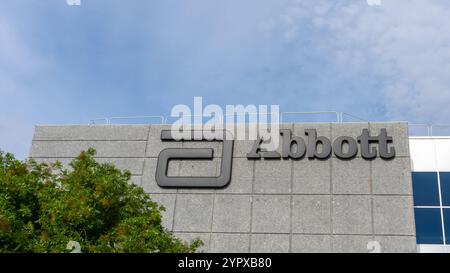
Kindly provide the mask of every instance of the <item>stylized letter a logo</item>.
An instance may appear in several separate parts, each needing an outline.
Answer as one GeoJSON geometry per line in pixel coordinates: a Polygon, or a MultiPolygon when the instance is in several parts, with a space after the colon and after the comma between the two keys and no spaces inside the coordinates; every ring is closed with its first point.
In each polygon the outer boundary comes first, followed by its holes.
{"type": "MultiPolygon", "coordinates": [[[[169,177],[167,174],[168,168],[168,164],[171,159],[189,159],[200,160],[213,159],[213,154],[214,152],[212,148],[168,148],[161,151],[158,158],[156,172],[156,181],[159,186],[164,187],[182,187],[205,188],[219,188],[224,187],[230,183],[231,178],[233,150],[233,140],[227,140],[224,130],[223,139],[214,139],[214,140],[223,142],[222,157],[220,172],[220,175],[216,177],[169,177]]],[[[175,141],[171,134],[171,130],[161,130],[161,141],[175,141]]],[[[192,130],[192,135],[195,133],[192,130]]]]}

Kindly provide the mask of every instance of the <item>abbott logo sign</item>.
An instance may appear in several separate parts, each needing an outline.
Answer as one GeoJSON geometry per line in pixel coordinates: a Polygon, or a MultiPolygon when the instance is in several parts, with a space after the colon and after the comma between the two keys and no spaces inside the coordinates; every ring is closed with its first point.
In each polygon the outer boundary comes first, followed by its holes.
{"type": "MultiPolygon", "coordinates": [[[[355,138],[348,136],[340,136],[332,141],[324,136],[318,136],[316,129],[305,129],[304,134],[306,141],[301,137],[293,135],[290,129],[280,129],[281,143],[280,151],[276,150],[267,150],[263,148],[264,139],[259,138],[254,142],[253,146],[246,156],[250,160],[255,160],[263,158],[270,159],[294,159],[298,160],[306,157],[310,160],[318,159],[321,160],[326,160],[333,154],[338,158],[344,160],[351,160],[360,152],[362,158],[368,160],[374,159],[378,156],[386,161],[395,158],[395,147],[392,146],[393,138],[387,134],[387,130],[383,127],[377,135],[371,135],[368,129],[363,129],[360,136],[355,138]]],[[[185,177],[172,177],[168,176],[168,167],[169,161],[174,159],[197,160],[212,160],[214,156],[214,150],[211,148],[168,148],[161,151],[158,158],[156,170],[156,182],[161,187],[214,188],[222,188],[228,185],[231,180],[233,152],[233,138],[230,139],[224,131],[221,137],[209,138],[194,138],[194,134],[198,136],[198,131],[191,131],[189,136],[181,139],[175,139],[172,135],[172,130],[162,130],[161,135],[161,141],[221,141],[223,144],[220,175],[216,177],[197,177],[193,176],[185,177]]]]}
{"type": "Polygon", "coordinates": [[[306,143],[301,137],[293,136],[290,129],[280,130],[282,145],[281,153],[274,151],[265,151],[261,149],[262,139],[258,139],[255,143],[251,151],[247,154],[247,158],[251,159],[268,158],[284,158],[301,159],[306,155],[308,159],[326,159],[330,157],[333,149],[336,157],[342,159],[352,159],[358,154],[358,142],[360,145],[361,157],[368,160],[376,158],[377,154],[383,159],[392,159],[395,155],[395,147],[388,147],[393,140],[393,138],[387,135],[386,129],[381,129],[378,136],[371,136],[368,129],[363,129],[362,134],[355,139],[349,136],[342,136],[338,137],[332,142],[327,137],[321,136],[317,136],[317,131],[314,129],[307,129],[303,131],[308,141],[306,143]],[[322,151],[317,151],[320,145],[322,151]],[[343,147],[347,147],[346,151],[343,147]]]}
{"type": "MultiPolygon", "coordinates": [[[[211,141],[221,141],[223,144],[221,166],[221,174],[217,177],[169,177],[167,174],[169,161],[173,159],[208,160],[208,159],[212,160],[214,156],[214,150],[211,148],[168,148],[161,151],[158,158],[156,172],[156,180],[159,186],[164,187],[184,187],[207,188],[220,188],[224,187],[230,183],[233,153],[233,140],[228,140],[224,131],[221,137],[216,137],[211,141]]],[[[161,141],[176,141],[172,136],[172,130],[162,130],[161,135],[161,141]]],[[[185,139],[179,139],[182,141],[207,141],[203,137],[198,140],[194,140],[194,134],[199,131],[191,131],[191,136],[185,139]]]]}

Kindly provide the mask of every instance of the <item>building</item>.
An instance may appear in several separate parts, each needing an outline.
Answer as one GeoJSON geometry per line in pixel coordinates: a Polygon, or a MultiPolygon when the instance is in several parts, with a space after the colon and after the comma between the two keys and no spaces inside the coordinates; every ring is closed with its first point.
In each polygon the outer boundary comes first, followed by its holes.
{"type": "Polygon", "coordinates": [[[450,253],[450,247],[448,244],[450,241],[450,137],[430,137],[410,137],[410,144],[411,164],[414,199],[415,218],[418,248],[418,252],[433,252],[450,253]]]}
{"type": "Polygon", "coordinates": [[[232,144],[232,154],[229,158],[227,143],[219,141],[165,141],[161,134],[171,126],[165,125],[112,125],[36,126],[30,156],[41,162],[52,162],[58,160],[66,164],[82,150],[93,147],[97,150],[97,159],[101,162],[111,162],[120,168],[130,170],[133,175],[131,182],[142,186],[151,198],[165,206],[164,225],[178,236],[187,240],[201,238],[204,242],[203,252],[450,252],[446,244],[450,239],[450,139],[442,137],[409,137],[407,122],[362,123],[302,123],[283,124],[281,128],[304,140],[306,150],[303,156],[299,155],[302,151],[278,151],[281,158],[255,158],[248,154],[255,148],[255,140],[235,140],[232,144]],[[201,159],[192,159],[192,154],[184,159],[170,157],[186,148],[193,152],[212,147],[213,153],[201,159]],[[305,130],[314,130],[322,140],[330,140],[330,152],[325,151],[324,144],[319,141],[315,152],[308,143],[312,140],[305,130]],[[228,183],[224,188],[194,187],[195,183],[228,183]],[[363,147],[365,129],[371,137],[387,134],[378,140],[369,140],[367,147],[363,147]],[[176,149],[164,157],[162,151],[167,148],[176,149]],[[226,161],[231,163],[228,180],[226,161]],[[162,187],[158,185],[171,185],[175,187],[162,187]],[[184,187],[184,181],[192,187],[184,187]],[[377,149],[374,157],[372,149],[377,149]]]}

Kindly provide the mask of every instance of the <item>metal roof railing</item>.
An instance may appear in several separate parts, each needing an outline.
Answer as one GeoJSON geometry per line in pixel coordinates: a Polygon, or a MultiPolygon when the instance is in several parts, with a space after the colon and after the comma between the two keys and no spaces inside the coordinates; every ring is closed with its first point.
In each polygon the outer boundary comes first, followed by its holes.
{"type": "Polygon", "coordinates": [[[416,124],[410,123],[408,124],[409,128],[409,134],[412,135],[425,135],[422,133],[417,134],[413,131],[416,130],[426,130],[426,136],[430,136],[432,135],[431,131],[431,127],[429,125],[425,124],[416,124]]]}
{"type": "MultiPolygon", "coordinates": [[[[246,116],[255,116],[257,117],[262,115],[267,116],[271,114],[269,113],[246,113],[245,117],[246,116]]],[[[170,118],[183,118],[183,117],[175,116],[166,116],[164,120],[164,124],[170,124],[169,121],[170,118]]],[[[204,118],[204,116],[200,115],[185,115],[184,117],[190,118],[200,117],[204,118]]],[[[226,117],[233,117],[237,115],[231,114],[230,114],[222,116],[226,119],[222,120],[224,121],[228,118],[226,117]]],[[[281,121],[281,115],[280,117],[280,123],[281,121]]],[[[209,118],[211,117],[206,117],[209,118]]]]}
{"type": "Polygon", "coordinates": [[[437,129],[446,129],[448,130],[446,134],[446,135],[450,135],[450,124],[434,124],[430,126],[430,134],[431,136],[436,135],[440,135],[435,133],[437,129]]]}
{"type": "Polygon", "coordinates": [[[104,125],[105,124],[110,124],[110,120],[107,118],[94,118],[96,119],[92,119],[89,121],[89,125],[97,125],[97,121],[105,121],[104,125]]]}
{"type": "MultiPolygon", "coordinates": [[[[317,116],[319,116],[315,122],[329,122],[342,123],[358,121],[359,122],[369,122],[369,121],[360,117],[345,112],[331,111],[313,111],[309,112],[281,112],[279,117],[280,119],[280,123],[287,122],[286,117],[295,117],[293,122],[311,122],[304,119],[305,118],[300,119],[297,117],[307,117],[306,119],[317,116]]],[[[170,124],[170,118],[179,118],[179,117],[156,115],[150,116],[121,116],[91,119],[88,125],[100,125],[123,124],[130,124],[130,121],[137,120],[147,120],[147,122],[141,123],[133,123],[136,124],[154,124],[163,125],[170,124]]],[[[444,136],[442,135],[450,136],[450,124],[432,124],[434,125],[415,123],[408,123],[410,136],[444,136]],[[441,133],[444,129],[446,133],[441,133]]],[[[190,118],[195,117],[201,117],[198,115],[191,115],[185,116],[190,118]]],[[[270,115],[270,113],[263,113],[265,114],[258,113],[258,115],[270,115]]],[[[233,116],[235,115],[226,115],[223,117],[233,116]]],[[[245,116],[249,116],[248,112],[245,116]]]]}
{"type": "Polygon", "coordinates": [[[112,124],[114,120],[137,120],[148,119],[146,120],[153,119],[159,120],[162,122],[158,124],[163,124],[165,123],[164,116],[156,115],[154,116],[126,116],[112,117],[109,119],[111,124],[112,124]]]}
{"type": "Polygon", "coordinates": [[[341,118],[341,116],[340,112],[334,111],[314,111],[312,112],[282,112],[280,118],[281,124],[284,120],[284,116],[289,115],[295,115],[297,116],[301,115],[305,116],[318,115],[332,115],[336,116],[336,121],[334,122],[340,123],[341,121],[340,116],[341,118]]]}
{"type": "Polygon", "coordinates": [[[409,124],[408,124],[410,131],[410,135],[414,136],[430,136],[428,137],[435,136],[449,136],[450,134],[450,124],[434,124],[430,125],[426,124],[417,124],[411,123],[409,124]],[[418,134],[413,132],[414,128],[422,128],[420,129],[426,130],[426,134],[418,134]],[[437,131],[440,129],[446,129],[446,133],[442,134],[441,134],[437,131]]]}
{"type": "MultiPolygon", "coordinates": [[[[101,118],[92,119],[89,121],[89,125],[97,125],[97,121],[103,121],[105,122],[101,124],[109,125],[114,124],[114,121],[121,120],[126,120],[131,121],[129,120],[148,119],[157,119],[161,121],[161,123],[155,123],[158,124],[164,124],[164,117],[162,116],[117,116],[119,117],[101,118]]],[[[120,123],[118,124],[122,124],[124,123],[120,123]]],[[[128,124],[130,123],[126,123],[124,124],[128,124]]],[[[149,123],[145,123],[143,124],[147,124],[149,123]]]]}
{"type": "Polygon", "coordinates": [[[340,115],[341,113],[341,123],[345,122],[344,121],[344,117],[346,116],[361,122],[369,122],[369,121],[359,117],[345,112],[341,112],[340,115]]]}
{"type": "MultiPolygon", "coordinates": [[[[281,112],[279,117],[280,119],[280,123],[284,122],[286,117],[291,116],[309,116],[307,117],[316,116],[321,116],[322,120],[319,122],[330,122],[343,123],[345,117],[349,117],[358,121],[369,122],[364,119],[348,113],[335,111],[310,111],[308,112],[281,112]],[[329,120],[330,116],[334,117],[333,119],[329,120]]],[[[171,124],[168,119],[175,118],[179,118],[181,117],[167,116],[156,115],[152,116],[126,116],[120,117],[98,118],[89,120],[89,125],[97,125],[99,121],[104,121],[100,124],[105,124],[109,125],[114,123],[114,121],[122,120],[145,119],[155,119],[160,120],[160,123],[153,123],[156,124],[160,124],[164,125],[167,124],[171,124]]],[[[199,115],[188,115],[184,117],[192,118],[193,117],[202,117],[199,115]]],[[[254,115],[270,115],[270,113],[258,113],[254,115]]],[[[235,115],[225,115],[225,117],[231,116],[235,115]]],[[[247,116],[252,114],[246,113],[246,117],[247,116]]],[[[130,124],[128,123],[117,123],[120,124],[130,124]]],[[[309,122],[304,120],[300,120],[304,122],[309,122]]],[[[318,122],[317,120],[313,122],[318,122]]],[[[295,120],[298,122],[299,120],[295,120]]]]}

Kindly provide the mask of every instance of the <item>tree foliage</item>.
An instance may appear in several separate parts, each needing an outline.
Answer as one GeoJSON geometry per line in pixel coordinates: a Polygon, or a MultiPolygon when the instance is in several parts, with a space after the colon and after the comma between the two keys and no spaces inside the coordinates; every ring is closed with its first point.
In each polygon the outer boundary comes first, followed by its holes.
{"type": "Polygon", "coordinates": [[[0,152],[0,252],[69,252],[68,243],[74,241],[80,244],[82,252],[194,252],[202,243],[198,239],[190,244],[183,242],[175,237],[161,225],[161,212],[164,208],[151,200],[141,187],[129,183],[131,175],[128,171],[120,171],[110,164],[99,164],[93,157],[96,150],[90,149],[83,152],[70,163],[70,170],[63,168],[59,162],[52,164],[37,163],[31,159],[26,162],[16,160],[13,155],[0,152]]]}

